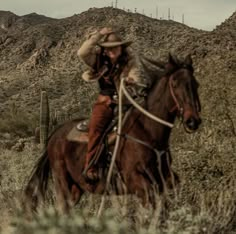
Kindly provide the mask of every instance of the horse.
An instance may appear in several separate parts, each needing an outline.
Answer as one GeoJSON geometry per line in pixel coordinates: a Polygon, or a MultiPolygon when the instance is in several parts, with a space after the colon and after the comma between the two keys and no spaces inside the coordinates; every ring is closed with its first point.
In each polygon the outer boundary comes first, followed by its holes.
{"type": "MultiPolygon", "coordinates": [[[[156,203],[155,192],[158,191],[161,195],[165,191],[166,187],[173,187],[179,183],[179,177],[171,167],[172,159],[170,151],[169,140],[171,132],[171,128],[151,119],[134,107],[131,111],[122,127],[122,132],[118,152],[115,161],[115,168],[117,173],[111,181],[111,188],[114,194],[134,194],[141,199],[141,203],[145,206],[151,204],[154,208],[156,203]]],[[[94,183],[88,182],[83,175],[87,146],[87,142],[72,142],[67,139],[69,132],[77,125],[80,120],[76,119],[67,121],[59,127],[49,136],[47,146],[44,152],[36,164],[24,192],[28,202],[30,201],[35,208],[40,197],[44,199],[48,183],[48,178],[53,174],[56,192],[56,199],[62,210],[66,212],[73,206],[78,203],[84,192],[89,192],[95,194],[103,194],[106,182],[106,169],[101,179],[94,183]]],[[[194,75],[194,71],[190,54],[180,61],[173,56],[169,55],[168,61],[163,64],[164,72],[162,76],[155,74],[153,80],[152,84],[148,90],[144,101],[143,106],[148,112],[170,123],[173,123],[178,116],[182,121],[185,131],[191,133],[197,130],[201,122],[200,113],[201,107],[198,92],[198,83],[194,75]]],[[[102,157],[99,160],[100,166],[104,168],[106,158],[102,157]]],[[[158,66],[153,61],[152,66],[158,66]]],[[[149,68],[146,66],[145,71],[149,68]]]]}

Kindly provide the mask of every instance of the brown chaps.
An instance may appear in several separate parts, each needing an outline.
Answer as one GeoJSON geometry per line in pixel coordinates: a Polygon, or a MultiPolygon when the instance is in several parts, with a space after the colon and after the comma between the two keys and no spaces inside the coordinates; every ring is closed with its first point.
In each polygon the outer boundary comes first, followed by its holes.
{"type": "Polygon", "coordinates": [[[111,107],[112,100],[109,96],[105,96],[100,94],[97,99],[97,100],[94,105],[93,108],[89,124],[89,130],[88,135],[89,139],[88,144],[88,150],[86,155],[85,168],[89,165],[89,163],[93,156],[96,152],[99,146],[99,142],[104,132],[112,120],[113,116],[113,110],[111,107]]]}

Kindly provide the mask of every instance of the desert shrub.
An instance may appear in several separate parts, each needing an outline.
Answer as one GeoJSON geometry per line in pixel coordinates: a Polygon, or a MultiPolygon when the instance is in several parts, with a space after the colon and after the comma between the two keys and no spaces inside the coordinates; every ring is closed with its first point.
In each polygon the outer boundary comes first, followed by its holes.
{"type": "Polygon", "coordinates": [[[39,123],[38,116],[34,115],[29,115],[26,113],[22,112],[18,112],[13,115],[11,114],[6,114],[0,121],[0,132],[4,133],[5,132],[6,132],[17,135],[22,137],[31,136],[34,134],[35,126],[36,128],[38,121],[39,123]]]}
{"type": "Polygon", "coordinates": [[[86,210],[78,213],[73,212],[69,215],[60,215],[54,208],[50,207],[50,208],[40,210],[40,212],[33,217],[32,220],[28,221],[21,216],[21,215],[16,218],[12,224],[14,227],[14,233],[19,234],[28,234],[35,233],[33,234],[48,233],[55,233],[60,234],[65,233],[69,234],[82,233],[96,233],[111,234],[109,233],[119,234],[126,233],[128,227],[127,223],[123,222],[118,222],[115,220],[113,212],[106,212],[104,216],[100,220],[95,216],[89,216],[86,210]]]}
{"type": "Polygon", "coordinates": [[[209,197],[204,197],[199,194],[198,209],[190,204],[183,204],[179,199],[175,200],[169,208],[167,214],[163,220],[159,204],[157,210],[147,209],[140,206],[138,200],[135,198],[128,197],[129,202],[125,205],[118,202],[116,197],[110,197],[108,201],[109,207],[104,210],[100,219],[96,215],[96,211],[92,207],[99,205],[99,198],[95,196],[85,198],[84,205],[74,208],[69,215],[60,215],[54,207],[40,208],[38,213],[30,217],[26,218],[24,213],[20,211],[16,214],[11,225],[13,228],[13,234],[25,234],[32,233],[36,234],[47,233],[67,233],[71,234],[80,233],[109,233],[154,234],[196,234],[205,233],[209,234],[216,233],[229,233],[235,229],[235,223],[236,205],[234,199],[235,195],[233,187],[219,193],[219,194],[212,204],[209,203],[209,197]]]}

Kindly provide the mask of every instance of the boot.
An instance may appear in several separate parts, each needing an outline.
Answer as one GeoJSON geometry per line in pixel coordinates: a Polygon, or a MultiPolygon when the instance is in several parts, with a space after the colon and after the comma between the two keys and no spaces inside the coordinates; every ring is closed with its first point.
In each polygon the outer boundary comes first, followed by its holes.
{"type": "Polygon", "coordinates": [[[90,119],[88,137],[89,135],[88,150],[86,155],[85,164],[85,169],[83,174],[84,174],[87,179],[94,181],[94,180],[98,180],[98,170],[94,165],[90,165],[90,168],[89,165],[91,161],[91,160],[96,153],[98,149],[100,140],[105,130],[108,125],[112,120],[113,116],[113,110],[110,106],[111,99],[109,96],[99,95],[97,101],[93,107],[93,110],[90,119]]]}
{"type": "Polygon", "coordinates": [[[83,174],[88,181],[97,181],[98,179],[98,172],[97,168],[93,165],[92,164],[89,168],[90,157],[89,156],[91,155],[87,154],[86,157],[86,161],[83,174]]]}

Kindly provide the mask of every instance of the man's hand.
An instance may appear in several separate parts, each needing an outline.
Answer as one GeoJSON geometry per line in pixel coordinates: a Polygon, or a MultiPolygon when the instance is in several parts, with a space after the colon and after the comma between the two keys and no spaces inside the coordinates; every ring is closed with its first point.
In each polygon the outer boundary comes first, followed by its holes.
{"type": "Polygon", "coordinates": [[[113,32],[112,29],[112,28],[105,27],[103,28],[98,32],[102,35],[106,35],[109,34],[113,32]]]}

